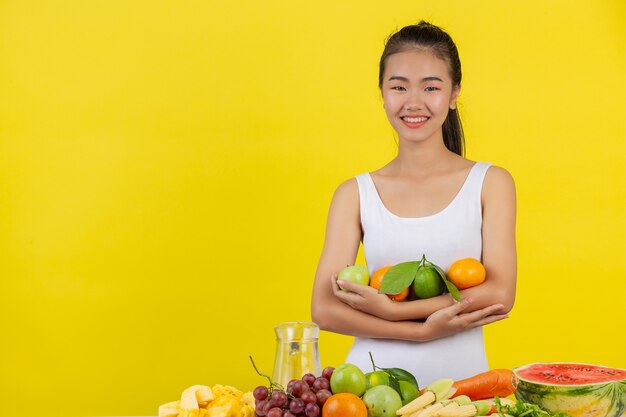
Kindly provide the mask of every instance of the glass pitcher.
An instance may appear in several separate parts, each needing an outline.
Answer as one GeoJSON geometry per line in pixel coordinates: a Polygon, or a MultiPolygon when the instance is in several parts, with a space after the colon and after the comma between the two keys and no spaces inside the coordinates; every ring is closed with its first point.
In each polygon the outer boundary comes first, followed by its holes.
{"type": "Polygon", "coordinates": [[[318,348],[318,338],[320,329],[315,323],[309,322],[285,322],[275,326],[275,331],[277,338],[277,342],[275,360],[272,380],[286,388],[289,381],[293,379],[301,379],[304,374],[310,373],[316,376],[321,376],[321,367],[318,348]]]}

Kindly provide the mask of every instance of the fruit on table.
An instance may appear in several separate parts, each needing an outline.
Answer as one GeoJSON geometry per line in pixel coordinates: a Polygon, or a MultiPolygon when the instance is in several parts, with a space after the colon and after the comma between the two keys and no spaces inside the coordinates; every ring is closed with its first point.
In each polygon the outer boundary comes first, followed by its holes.
{"type": "Polygon", "coordinates": [[[339,393],[331,396],[325,403],[322,409],[322,417],[368,417],[368,410],[364,403],[359,396],[351,393],[339,393]]]}
{"type": "Polygon", "coordinates": [[[335,368],[330,380],[331,392],[335,394],[348,392],[360,396],[365,392],[366,386],[366,379],[364,373],[355,365],[349,363],[345,363],[335,368]]]}
{"type": "MultiPolygon", "coordinates": [[[[376,289],[376,290],[380,290],[383,281],[387,271],[393,267],[391,266],[385,266],[375,271],[372,275],[370,281],[369,286],[376,289]]],[[[404,301],[409,295],[410,291],[409,287],[408,287],[398,293],[394,294],[385,294],[393,301],[404,301]]]]}
{"type": "Polygon", "coordinates": [[[284,417],[299,416],[316,417],[320,415],[322,407],[331,396],[329,378],[334,374],[334,368],[330,367],[326,367],[323,371],[321,376],[317,377],[310,373],[303,375],[301,379],[294,379],[289,382],[285,390],[279,385],[275,383],[267,375],[259,374],[267,377],[270,382],[270,387],[259,386],[254,389],[253,393],[256,410],[255,415],[261,417],[284,417]]]}
{"type": "MultiPolygon", "coordinates": [[[[390,385],[391,380],[389,374],[383,371],[372,371],[374,372],[369,372],[365,374],[366,382],[366,390],[378,385],[390,385]]],[[[399,390],[399,384],[398,387],[399,390]]]]}
{"type": "Polygon", "coordinates": [[[402,405],[405,405],[413,400],[419,396],[419,390],[415,385],[408,381],[400,380],[399,383],[400,390],[400,394],[402,401],[402,405]]]}
{"type": "Polygon", "coordinates": [[[369,284],[370,276],[366,265],[352,265],[344,268],[339,272],[338,277],[339,280],[350,281],[358,284],[367,286],[369,284]]]}
{"type": "Polygon", "coordinates": [[[448,399],[456,393],[456,388],[453,388],[454,381],[450,378],[444,378],[435,381],[425,387],[424,392],[428,392],[429,391],[433,393],[436,401],[440,401],[448,399]]]}
{"type": "Polygon", "coordinates": [[[465,258],[453,262],[449,268],[447,274],[447,278],[460,290],[472,287],[483,283],[486,278],[486,271],[481,262],[473,258],[465,258]]]}
{"type": "Polygon", "coordinates": [[[362,398],[363,401],[368,410],[368,417],[391,417],[396,415],[396,411],[402,407],[402,401],[399,393],[391,387],[387,385],[377,385],[367,390],[364,394],[362,398]]]}
{"type": "Polygon", "coordinates": [[[254,399],[251,392],[245,393],[231,386],[215,385],[212,388],[204,385],[193,385],[183,391],[180,400],[167,403],[160,406],[158,412],[158,417],[254,417],[254,399]]]}
{"type": "Polygon", "coordinates": [[[374,371],[366,374],[366,390],[378,385],[386,385],[391,387],[400,395],[403,405],[415,399],[419,394],[419,387],[415,376],[409,372],[403,369],[395,367],[391,368],[385,368],[376,365],[371,352],[369,352],[370,358],[374,371]]]}
{"type": "Polygon", "coordinates": [[[533,363],[513,370],[519,381],[515,395],[520,400],[537,405],[549,411],[566,413],[573,417],[616,417],[621,415],[624,410],[626,402],[626,370],[601,366],[585,364],[561,362],[562,363],[533,363]]]}

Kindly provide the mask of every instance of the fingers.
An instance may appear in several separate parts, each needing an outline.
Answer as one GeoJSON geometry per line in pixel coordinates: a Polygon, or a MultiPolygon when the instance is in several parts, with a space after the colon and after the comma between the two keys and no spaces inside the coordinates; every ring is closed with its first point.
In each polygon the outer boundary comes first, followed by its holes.
{"type": "Polygon", "coordinates": [[[373,288],[368,286],[355,283],[350,281],[342,280],[337,280],[336,282],[339,287],[343,289],[360,295],[364,295],[371,292],[378,292],[373,288]]]}
{"type": "Polygon", "coordinates": [[[505,307],[501,304],[495,304],[484,308],[470,313],[463,314],[463,320],[467,322],[468,327],[478,327],[508,318],[508,314],[497,314],[497,312],[505,307]]]}
{"type": "Polygon", "coordinates": [[[471,324],[471,327],[478,327],[482,326],[498,321],[505,319],[509,317],[508,314],[501,314],[499,315],[491,315],[483,318],[471,324]]]}
{"type": "Polygon", "coordinates": [[[501,304],[495,304],[484,308],[470,313],[463,314],[464,318],[471,322],[475,322],[489,316],[493,315],[497,315],[498,311],[505,307],[501,304]]]}
{"type": "Polygon", "coordinates": [[[463,299],[459,302],[457,302],[450,306],[443,309],[447,311],[448,312],[450,316],[454,316],[458,315],[467,308],[473,303],[473,299],[469,297],[463,299]]]}

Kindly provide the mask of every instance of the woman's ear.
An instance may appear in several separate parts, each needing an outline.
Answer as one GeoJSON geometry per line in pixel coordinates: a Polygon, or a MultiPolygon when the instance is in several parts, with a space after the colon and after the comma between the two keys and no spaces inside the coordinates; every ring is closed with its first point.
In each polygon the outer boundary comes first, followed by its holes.
{"type": "Polygon", "coordinates": [[[453,87],[452,93],[449,105],[449,108],[453,110],[456,109],[457,105],[456,101],[460,93],[461,86],[459,85],[453,87]]]}

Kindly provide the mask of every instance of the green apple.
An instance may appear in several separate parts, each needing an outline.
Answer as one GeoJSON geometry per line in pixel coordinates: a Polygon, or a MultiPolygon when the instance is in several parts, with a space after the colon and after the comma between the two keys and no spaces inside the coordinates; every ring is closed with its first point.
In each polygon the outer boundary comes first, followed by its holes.
{"type": "Polygon", "coordinates": [[[368,410],[368,417],[396,417],[396,411],[402,407],[402,401],[400,395],[397,391],[387,385],[377,385],[367,390],[363,396],[362,399],[368,410]]]}
{"type": "Polygon", "coordinates": [[[332,374],[330,381],[330,387],[333,394],[348,392],[360,396],[365,392],[366,386],[366,381],[364,373],[355,365],[348,363],[344,363],[335,369],[332,374]]]}
{"type": "Polygon", "coordinates": [[[348,266],[339,272],[338,279],[341,280],[350,281],[362,285],[368,285],[370,278],[369,272],[367,266],[363,265],[355,265],[351,266],[348,266]]]}

